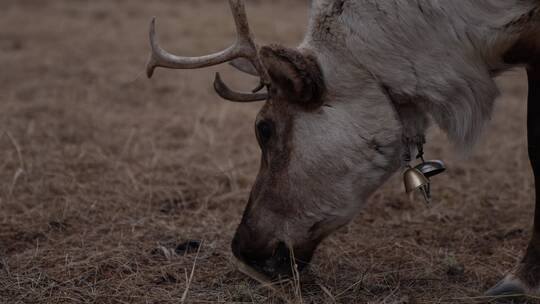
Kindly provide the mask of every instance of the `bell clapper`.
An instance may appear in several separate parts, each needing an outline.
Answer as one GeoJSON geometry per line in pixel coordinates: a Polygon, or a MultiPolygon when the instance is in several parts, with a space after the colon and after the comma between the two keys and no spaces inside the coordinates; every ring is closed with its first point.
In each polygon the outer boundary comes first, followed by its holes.
{"type": "Polygon", "coordinates": [[[421,191],[423,196],[426,203],[426,204],[430,204],[431,202],[430,184],[429,182],[428,184],[423,187],[421,187],[421,191]]]}

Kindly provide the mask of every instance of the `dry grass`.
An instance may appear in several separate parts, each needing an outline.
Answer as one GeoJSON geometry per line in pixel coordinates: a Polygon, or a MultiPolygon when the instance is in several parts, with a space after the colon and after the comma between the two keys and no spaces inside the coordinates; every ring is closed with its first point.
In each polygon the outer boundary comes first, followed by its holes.
{"type": "MultiPolygon", "coordinates": [[[[444,158],[450,167],[449,173],[437,179],[433,206],[407,202],[396,177],[376,194],[352,225],[323,242],[310,269],[301,275],[302,282],[287,282],[268,289],[236,270],[228,248],[258,166],[258,152],[251,126],[259,105],[238,105],[221,102],[210,88],[214,70],[222,70],[237,87],[248,87],[255,81],[232,72],[227,66],[199,71],[158,71],[152,82],[142,77],[148,49],[146,30],[151,16],[156,15],[161,39],[167,47],[182,54],[196,54],[221,48],[235,37],[225,1],[160,1],[4,0],[0,2],[0,132],[0,303],[181,303],[239,302],[254,303],[486,303],[488,299],[477,297],[516,263],[528,240],[533,211],[531,174],[526,155],[525,122],[525,86],[522,73],[514,73],[500,80],[503,91],[491,128],[468,160],[457,158],[442,134],[435,130],[430,135],[428,156],[444,158]],[[176,246],[190,239],[203,240],[199,251],[175,251],[176,246]]],[[[292,45],[301,39],[307,18],[306,1],[251,2],[248,9],[258,39],[292,45]]]]}

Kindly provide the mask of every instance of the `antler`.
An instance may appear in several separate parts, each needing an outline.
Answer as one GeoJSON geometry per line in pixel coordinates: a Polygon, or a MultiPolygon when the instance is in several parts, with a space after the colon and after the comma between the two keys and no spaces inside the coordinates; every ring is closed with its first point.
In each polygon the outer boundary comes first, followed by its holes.
{"type": "MultiPolygon", "coordinates": [[[[254,42],[249,28],[243,0],[229,0],[229,2],[236,26],[237,36],[236,42],[231,46],[223,51],[208,55],[199,57],[183,57],[174,55],[161,48],[157,41],[155,31],[155,18],[153,18],[150,27],[150,40],[152,52],[150,59],[147,65],[147,76],[151,78],[156,67],[161,67],[175,69],[193,69],[211,66],[234,60],[238,58],[246,58],[252,63],[259,75],[262,85],[266,86],[270,84],[270,78],[260,59],[257,45],[254,42]]],[[[267,98],[267,93],[245,93],[235,92],[230,89],[222,82],[220,77],[217,74],[214,86],[219,95],[224,98],[233,101],[240,101],[242,102],[263,100],[267,98]]]]}
{"type": "Polygon", "coordinates": [[[223,98],[227,100],[239,102],[251,102],[265,100],[267,99],[268,95],[267,93],[258,93],[254,90],[253,92],[249,93],[239,92],[231,90],[222,80],[220,74],[216,72],[214,83],[214,88],[217,93],[223,98]]]}

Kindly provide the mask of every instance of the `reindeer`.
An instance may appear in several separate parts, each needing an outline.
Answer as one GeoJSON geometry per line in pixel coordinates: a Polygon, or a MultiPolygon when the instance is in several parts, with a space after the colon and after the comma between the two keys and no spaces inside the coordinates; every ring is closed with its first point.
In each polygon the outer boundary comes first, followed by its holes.
{"type": "MultiPolygon", "coordinates": [[[[292,261],[300,268],[307,265],[319,243],[327,236],[350,221],[373,192],[399,169],[408,165],[407,155],[421,147],[430,117],[447,133],[450,140],[463,150],[471,149],[489,118],[498,92],[493,77],[515,66],[526,66],[529,84],[528,109],[528,147],[537,193],[540,189],[540,84],[540,0],[423,0],[411,1],[389,0],[313,0],[307,33],[302,43],[294,49],[272,44],[260,47],[253,41],[242,0],[229,0],[237,31],[237,40],[232,46],[218,53],[200,57],[180,57],[163,50],[155,38],[155,18],[150,26],[151,56],[146,73],[151,77],[156,67],[176,69],[194,69],[229,62],[240,70],[260,78],[260,85],[250,93],[231,90],[216,73],[214,88],[222,98],[237,102],[266,101],[256,119],[256,135],[262,152],[260,168],[240,224],[232,242],[232,251],[238,259],[260,272],[273,276],[290,274],[292,261]]],[[[488,291],[488,295],[515,294],[540,294],[540,197],[537,197],[533,235],[522,262],[497,285],[488,291]]]]}

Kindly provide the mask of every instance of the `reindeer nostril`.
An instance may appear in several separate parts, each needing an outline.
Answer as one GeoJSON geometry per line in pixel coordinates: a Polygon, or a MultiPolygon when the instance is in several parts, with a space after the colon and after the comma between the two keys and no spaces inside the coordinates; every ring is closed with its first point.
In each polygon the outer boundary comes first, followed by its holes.
{"type": "Polygon", "coordinates": [[[247,264],[253,267],[260,267],[264,266],[266,261],[272,257],[273,253],[272,248],[267,245],[267,242],[260,242],[253,240],[255,239],[248,229],[241,227],[237,232],[232,241],[231,246],[232,251],[235,257],[247,264]]]}
{"type": "Polygon", "coordinates": [[[274,242],[262,242],[260,243],[254,242],[252,238],[245,239],[240,236],[236,235],[232,242],[232,250],[235,256],[241,261],[255,270],[266,275],[272,279],[276,279],[282,277],[289,277],[294,274],[295,269],[300,271],[309,263],[312,254],[313,248],[307,250],[301,250],[295,253],[284,241],[274,242]]]}
{"type": "Polygon", "coordinates": [[[294,265],[291,262],[291,252],[288,246],[283,242],[278,242],[274,248],[273,253],[265,262],[263,269],[266,273],[271,275],[272,277],[276,277],[283,276],[287,277],[291,275],[291,267],[294,265]]]}
{"type": "Polygon", "coordinates": [[[290,251],[287,245],[283,242],[279,242],[275,250],[275,252],[273,256],[277,260],[281,262],[286,262],[290,260],[290,251]]]}

